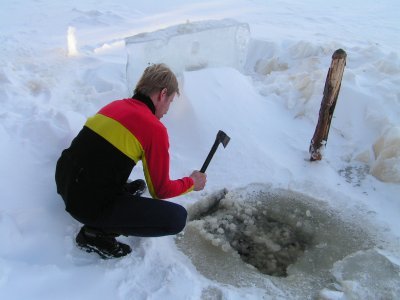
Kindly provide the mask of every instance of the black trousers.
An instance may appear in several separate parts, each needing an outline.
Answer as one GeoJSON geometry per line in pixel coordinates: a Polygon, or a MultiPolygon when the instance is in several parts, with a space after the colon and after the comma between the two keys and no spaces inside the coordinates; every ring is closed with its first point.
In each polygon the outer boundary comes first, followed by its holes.
{"type": "Polygon", "coordinates": [[[142,197],[135,197],[129,194],[125,193],[115,197],[113,203],[109,207],[110,211],[101,216],[95,221],[84,222],[89,226],[96,228],[106,232],[120,234],[128,236],[154,237],[177,234],[183,230],[186,224],[187,212],[183,206],[168,201],[142,197]]]}
{"type": "Polygon", "coordinates": [[[154,237],[176,234],[183,230],[186,224],[187,212],[184,207],[172,202],[143,197],[137,197],[132,195],[123,189],[109,185],[109,182],[102,182],[97,172],[91,172],[91,169],[78,163],[72,156],[65,152],[57,162],[55,178],[58,192],[62,197],[66,205],[66,210],[78,221],[88,226],[110,233],[122,234],[127,236],[154,237]]]}

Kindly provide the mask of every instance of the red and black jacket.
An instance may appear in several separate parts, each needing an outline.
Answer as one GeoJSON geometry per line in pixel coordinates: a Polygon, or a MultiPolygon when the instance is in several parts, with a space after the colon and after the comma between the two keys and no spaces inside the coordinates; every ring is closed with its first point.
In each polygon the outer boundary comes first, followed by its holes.
{"type": "MultiPolygon", "coordinates": [[[[104,139],[106,143],[112,144],[115,148],[114,152],[110,153],[111,156],[119,156],[124,155],[130,161],[128,165],[135,165],[140,159],[143,163],[144,173],[149,191],[153,198],[162,199],[170,198],[178,196],[193,190],[193,180],[188,177],[176,180],[171,180],[169,176],[169,142],[167,129],[154,114],[155,110],[153,103],[150,98],[142,95],[136,95],[131,99],[117,100],[104,107],[94,116],[88,119],[85,125],[88,129],[96,133],[104,139]]],[[[123,179],[128,178],[125,174],[116,174],[117,177],[121,175],[123,179]]],[[[121,166],[120,170],[124,170],[125,166],[121,166]]],[[[118,173],[118,165],[115,170],[118,173]]]]}
{"type": "Polygon", "coordinates": [[[169,174],[170,159],[169,154],[169,140],[166,128],[155,115],[155,108],[150,98],[136,93],[132,99],[117,100],[105,106],[96,114],[88,119],[84,126],[67,151],[85,167],[92,175],[94,185],[104,190],[117,191],[123,187],[136,163],[141,160],[143,165],[145,177],[151,197],[159,199],[164,199],[178,196],[193,190],[194,184],[190,177],[186,177],[176,180],[171,180],[169,174]]]}

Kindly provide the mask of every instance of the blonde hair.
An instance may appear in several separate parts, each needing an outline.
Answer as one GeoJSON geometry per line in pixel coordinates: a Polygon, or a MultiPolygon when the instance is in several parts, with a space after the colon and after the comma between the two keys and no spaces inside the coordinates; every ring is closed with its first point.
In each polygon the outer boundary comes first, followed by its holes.
{"type": "Polygon", "coordinates": [[[162,64],[155,64],[151,65],[145,69],[142,75],[135,88],[134,93],[140,93],[149,96],[155,92],[159,92],[161,90],[165,88],[167,89],[167,95],[169,96],[175,92],[180,95],[179,91],[178,82],[175,74],[171,71],[167,65],[160,63],[162,64]]]}

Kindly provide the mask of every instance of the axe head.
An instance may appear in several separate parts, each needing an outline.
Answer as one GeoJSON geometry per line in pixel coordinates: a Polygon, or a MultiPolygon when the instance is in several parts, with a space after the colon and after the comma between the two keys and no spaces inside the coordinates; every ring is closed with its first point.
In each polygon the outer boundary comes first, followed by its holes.
{"type": "Polygon", "coordinates": [[[226,147],[230,140],[230,138],[227,134],[220,130],[219,130],[216,137],[215,141],[200,171],[201,173],[205,173],[206,170],[212,158],[220,143],[224,146],[224,149],[226,147]]]}
{"type": "Polygon", "coordinates": [[[225,149],[228,144],[230,140],[230,137],[224,132],[220,130],[219,130],[217,134],[217,141],[221,143],[222,144],[225,149]]]}

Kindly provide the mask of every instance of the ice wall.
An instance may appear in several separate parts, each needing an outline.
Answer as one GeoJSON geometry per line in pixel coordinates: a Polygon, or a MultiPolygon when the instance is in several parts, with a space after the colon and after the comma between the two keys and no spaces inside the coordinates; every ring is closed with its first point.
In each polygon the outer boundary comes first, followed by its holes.
{"type": "Polygon", "coordinates": [[[241,70],[245,63],[247,52],[247,46],[250,39],[250,32],[248,24],[238,22],[234,20],[226,19],[224,20],[210,20],[198,22],[189,22],[148,33],[142,33],[125,39],[125,42],[128,55],[127,62],[127,82],[129,90],[133,90],[135,85],[143,71],[149,64],[156,63],[165,63],[178,75],[184,71],[196,70],[208,67],[219,67],[228,66],[241,70]]]}

